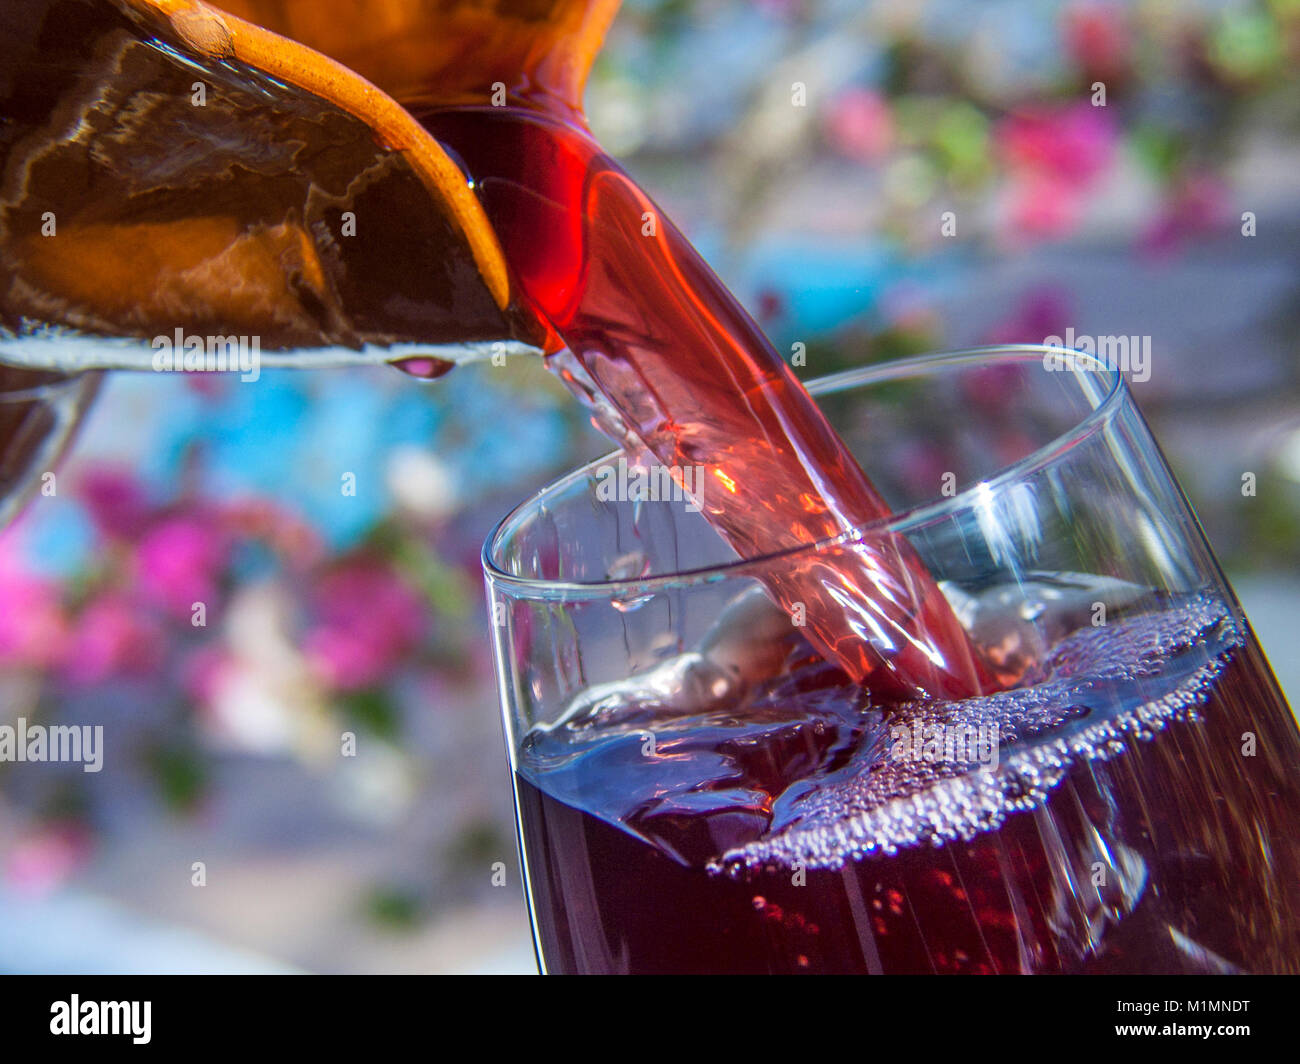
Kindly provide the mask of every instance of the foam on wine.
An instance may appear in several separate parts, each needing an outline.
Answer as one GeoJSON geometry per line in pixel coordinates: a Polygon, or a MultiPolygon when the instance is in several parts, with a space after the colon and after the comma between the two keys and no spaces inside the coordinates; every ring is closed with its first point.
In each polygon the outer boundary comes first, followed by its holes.
{"type": "Polygon", "coordinates": [[[713,865],[733,871],[765,864],[837,868],[849,860],[923,844],[937,845],[996,829],[1010,814],[1036,808],[1076,764],[1108,759],[1124,753],[1130,740],[1147,741],[1173,721],[1194,718],[1241,638],[1222,602],[1199,596],[1177,606],[1104,627],[1077,630],[1055,648],[1046,663],[1047,680],[1034,686],[948,704],[903,706],[880,722],[884,732],[901,720],[913,731],[936,726],[997,734],[1005,746],[996,770],[977,768],[962,760],[897,758],[855,764],[782,804],[765,837],[727,851],[713,865]]]}

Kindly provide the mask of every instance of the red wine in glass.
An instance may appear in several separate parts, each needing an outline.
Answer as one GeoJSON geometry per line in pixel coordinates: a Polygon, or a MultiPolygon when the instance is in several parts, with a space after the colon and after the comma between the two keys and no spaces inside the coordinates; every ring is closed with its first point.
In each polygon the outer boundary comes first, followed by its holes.
{"type": "Polygon", "coordinates": [[[1049,685],[954,704],[901,707],[863,714],[860,690],[808,656],[804,664],[734,709],[748,724],[651,723],[666,765],[658,771],[627,767],[641,731],[586,739],[565,769],[538,770],[558,741],[554,734],[526,738],[516,764],[517,801],[538,949],[547,971],[563,973],[776,973],[949,974],[1294,972],[1300,969],[1300,735],[1251,634],[1225,625],[1223,606],[1179,604],[1098,633],[1090,630],[1057,647],[1049,685]],[[1020,753],[1004,749],[1002,763],[971,787],[967,772],[945,776],[943,763],[894,758],[889,735],[915,753],[920,723],[955,717],[1019,730],[1020,753]],[[1065,736],[1078,748],[1047,767],[1035,754],[1065,736]],[[1241,758],[1243,735],[1251,735],[1267,756],[1241,758]],[[1159,662],[1148,656],[1156,638],[1165,649],[1159,662]]]}

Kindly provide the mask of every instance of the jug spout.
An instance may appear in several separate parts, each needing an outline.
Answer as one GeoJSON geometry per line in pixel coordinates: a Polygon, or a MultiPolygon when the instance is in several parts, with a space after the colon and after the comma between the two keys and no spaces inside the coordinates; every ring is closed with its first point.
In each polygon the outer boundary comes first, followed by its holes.
{"type": "Polygon", "coordinates": [[[155,368],[156,341],[255,338],[264,363],[315,366],[427,356],[452,362],[542,348],[547,332],[516,293],[495,235],[459,165],[408,113],[404,104],[510,103],[576,113],[586,73],[616,4],[559,2],[308,0],[34,0],[0,11],[0,16],[0,194],[0,362],[51,369],[155,368]]]}

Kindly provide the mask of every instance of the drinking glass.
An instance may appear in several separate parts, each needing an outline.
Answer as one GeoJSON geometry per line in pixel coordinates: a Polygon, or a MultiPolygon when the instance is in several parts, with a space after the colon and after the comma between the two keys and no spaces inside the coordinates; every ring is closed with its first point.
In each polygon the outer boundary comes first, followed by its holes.
{"type": "Polygon", "coordinates": [[[1251,630],[1121,374],[1083,353],[1009,345],[910,359],[826,377],[809,389],[894,511],[890,519],[778,555],[739,559],[711,529],[685,485],[709,492],[711,482],[616,453],[568,474],[519,506],[489,536],[483,556],[525,882],[539,966],[545,972],[1280,972],[1300,969],[1300,732],[1251,630]],[[799,566],[813,573],[849,550],[885,549],[900,536],[918,551],[1003,690],[957,703],[887,703],[819,659],[799,633],[806,619],[775,607],[764,589],[773,576],[799,566]]]}

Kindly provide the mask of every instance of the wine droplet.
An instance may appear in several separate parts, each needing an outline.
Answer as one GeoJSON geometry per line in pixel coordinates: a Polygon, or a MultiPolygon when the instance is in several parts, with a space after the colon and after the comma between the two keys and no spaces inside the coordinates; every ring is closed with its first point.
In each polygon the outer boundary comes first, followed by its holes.
{"type": "Polygon", "coordinates": [[[454,362],[432,356],[413,356],[395,360],[389,363],[402,372],[421,380],[432,380],[442,377],[456,366],[454,362]]]}

